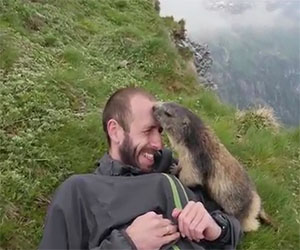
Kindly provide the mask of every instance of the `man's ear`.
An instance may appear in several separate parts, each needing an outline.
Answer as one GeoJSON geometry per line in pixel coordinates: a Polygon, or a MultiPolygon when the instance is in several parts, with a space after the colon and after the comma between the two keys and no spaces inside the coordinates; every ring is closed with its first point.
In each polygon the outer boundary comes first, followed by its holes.
{"type": "Polygon", "coordinates": [[[114,142],[114,144],[120,144],[123,140],[124,135],[124,131],[123,129],[115,119],[110,119],[107,123],[107,128],[108,134],[112,142],[114,142]]]}

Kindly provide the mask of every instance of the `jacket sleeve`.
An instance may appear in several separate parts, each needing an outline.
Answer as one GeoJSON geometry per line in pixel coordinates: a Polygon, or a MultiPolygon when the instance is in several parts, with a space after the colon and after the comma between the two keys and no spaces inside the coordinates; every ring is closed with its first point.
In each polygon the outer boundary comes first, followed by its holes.
{"type": "Polygon", "coordinates": [[[99,247],[93,248],[92,250],[110,249],[111,250],[120,249],[124,249],[137,250],[136,246],[135,245],[131,239],[125,231],[126,230],[120,230],[114,229],[109,236],[100,243],[99,247]]]}
{"type": "Polygon", "coordinates": [[[225,219],[227,225],[224,232],[222,232],[219,238],[213,241],[206,241],[205,244],[207,249],[222,249],[227,250],[236,249],[238,244],[241,240],[243,234],[240,223],[234,216],[231,216],[222,211],[221,207],[213,200],[209,196],[201,186],[198,186],[191,189],[195,200],[201,201],[205,207],[212,217],[216,220],[215,216],[219,214],[225,219]]]}
{"type": "Polygon", "coordinates": [[[240,242],[242,235],[241,227],[239,222],[235,217],[231,216],[228,215],[220,211],[215,211],[211,213],[211,214],[213,218],[216,218],[216,215],[222,215],[222,217],[226,222],[226,226],[223,232],[223,229],[222,232],[218,239],[215,240],[210,242],[206,241],[210,246],[210,248],[217,249],[225,249],[227,250],[236,249],[239,242],[240,242]]]}
{"type": "Polygon", "coordinates": [[[78,192],[78,184],[79,178],[72,177],[64,181],[56,191],[47,212],[43,235],[42,239],[39,246],[39,249],[75,249],[88,249],[88,230],[85,211],[82,200],[83,198],[80,192],[78,192]]]}
{"type": "MultiPolygon", "coordinates": [[[[82,191],[81,178],[74,176],[68,179],[57,189],[49,207],[47,213],[43,235],[42,239],[39,246],[39,249],[89,249],[89,237],[90,233],[88,227],[88,217],[90,217],[86,208],[87,205],[85,201],[84,193],[80,192],[82,191]]],[[[115,229],[105,238],[100,242],[99,246],[93,249],[136,249],[134,244],[123,228],[119,230],[115,229]]]]}

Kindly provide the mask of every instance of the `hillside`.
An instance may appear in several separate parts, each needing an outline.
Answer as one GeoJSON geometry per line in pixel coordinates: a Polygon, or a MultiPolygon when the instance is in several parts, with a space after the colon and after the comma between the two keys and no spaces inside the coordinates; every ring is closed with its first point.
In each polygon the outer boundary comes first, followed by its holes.
{"type": "Polygon", "coordinates": [[[171,42],[170,33],[165,24],[154,9],[152,1],[139,0],[0,0],[0,202],[0,249],[35,249],[41,237],[44,218],[48,204],[55,189],[64,179],[75,173],[87,173],[93,171],[97,159],[106,151],[107,147],[101,127],[101,110],[108,96],[119,87],[130,85],[142,86],[156,95],[159,99],[177,101],[197,112],[209,124],[213,127],[222,141],[233,154],[244,163],[257,185],[263,199],[265,208],[279,224],[279,230],[275,232],[267,227],[262,227],[259,232],[246,235],[240,247],[242,249],[295,249],[299,244],[299,145],[300,130],[281,130],[277,133],[266,127],[257,125],[256,121],[249,120],[246,126],[235,119],[237,111],[220,103],[213,93],[207,91],[200,87],[185,62],[171,42]]]}

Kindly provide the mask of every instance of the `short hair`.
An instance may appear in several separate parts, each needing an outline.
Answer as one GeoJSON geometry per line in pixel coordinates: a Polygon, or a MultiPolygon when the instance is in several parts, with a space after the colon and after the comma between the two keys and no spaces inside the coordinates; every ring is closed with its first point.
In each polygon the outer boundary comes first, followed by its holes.
{"type": "Polygon", "coordinates": [[[115,119],[124,130],[126,132],[130,132],[130,124],[131,112],[130,99],[137,95],[141,95],[147,98],[152,101],[156,101],[156,98],[151,94],[141,88],[135,87],[125,87],[127,88],[122,88],[113,93],[107,102],[104,108],[102,116],[102,121],[103,129],[106,135],[109,146],[111,145],[111,141],[107,129],[107,124],[110,119],[115,119]]]}

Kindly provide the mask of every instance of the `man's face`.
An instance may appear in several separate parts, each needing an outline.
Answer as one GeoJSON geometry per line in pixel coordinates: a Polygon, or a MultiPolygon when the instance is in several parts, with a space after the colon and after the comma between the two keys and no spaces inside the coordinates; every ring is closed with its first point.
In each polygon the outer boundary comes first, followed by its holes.
{"type": "Polygon", "coordinates": [[[129,122],[130,133],[125,132],[124,138],[119,148],[119,152],[121,160],[123,163],[131,165],[135,167],[139,167],[142,171],[146,172],[150,172],[154,163],[154,154],[156,150],[162,149],[161,127],[158,122],[154,118],[152,112],[152,108],[154,103],[147,98],[141,95],[135,95],[131,100],[131,119],[129,122]]]}

